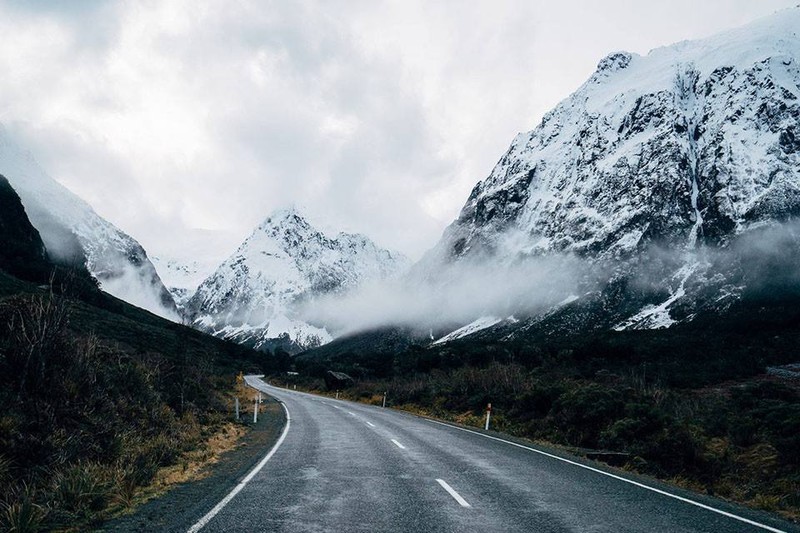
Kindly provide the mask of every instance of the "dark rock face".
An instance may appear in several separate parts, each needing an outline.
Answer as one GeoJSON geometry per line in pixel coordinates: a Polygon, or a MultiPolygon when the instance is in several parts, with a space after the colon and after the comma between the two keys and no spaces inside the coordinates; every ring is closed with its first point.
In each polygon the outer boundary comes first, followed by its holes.
{"type": "Polygon", "coordinates": [[[40,282],[46,281],[47,275],[50,269],[49,261],[44,245],[38,232],[30,222],[19,197],[11,186],[6,178],[0,175],[0,269],[23,279],[40,282]]]}
{"type": "Polygon", "coordinates": [[[354,382],[353,378],[347,374],[341,372],[327,371],[325,375],[325,382],[328,390],[340,390],[352,386],[354,382]]]}

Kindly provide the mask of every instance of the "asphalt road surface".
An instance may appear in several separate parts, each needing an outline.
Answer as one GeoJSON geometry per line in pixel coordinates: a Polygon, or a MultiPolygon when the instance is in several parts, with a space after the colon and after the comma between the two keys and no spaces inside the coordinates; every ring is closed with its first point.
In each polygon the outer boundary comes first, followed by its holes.
{"type": "Polygon", "coordinates": [[[735,532],[800,531],[796,526],[768,515],[626,475],[584,461],[388,409],[329,399],[269,386],[250,375],[247,383],[281,400],[290,418],[277,444],[230,493],[191,528],[191,532],[269,531],[284,532],[614,532],[735,532]]]}

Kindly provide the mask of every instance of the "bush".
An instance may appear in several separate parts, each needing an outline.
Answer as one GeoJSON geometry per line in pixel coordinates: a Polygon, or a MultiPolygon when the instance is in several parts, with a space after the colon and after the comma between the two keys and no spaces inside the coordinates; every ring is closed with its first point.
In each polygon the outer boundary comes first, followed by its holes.
{"type": "Polygon", "coordinates": [[[565,442],[572,445],[594,447],[598,446],[602,431],[622,414],[624,406],[623,397],[619,391],[599,384],[576,384],[557,399],[551,411],[549,418],[554,427],[563,437],[565,442]]]}
{"type": "Polygon", "coordinates": [[[512,414],[523,421],[528,421],[533,418],[543,418],[549,414],[556,401],[564,392],[564,386],[560,383],[552,383],[538,384],[530,390],[525,392],[516,398],[513,404],[512,414]]]}
{"type": "Polygon", "coordinates": [[[17,533],[37,533],[44,530],[44,524],[47,513],[43,507],[35,503],[29,499],[24,499],[8,503],[0,503],[1,514],[0,515],[0,531],[5,531],[17,533]]]}

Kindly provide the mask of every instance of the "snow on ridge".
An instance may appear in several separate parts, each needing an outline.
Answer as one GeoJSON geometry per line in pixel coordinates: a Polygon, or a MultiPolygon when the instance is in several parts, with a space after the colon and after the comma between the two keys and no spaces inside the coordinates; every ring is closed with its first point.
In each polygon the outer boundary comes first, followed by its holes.
{"type": "Polygon", "coordinates": [[[668,328],[678,322],[670,316],[670,308],[678,301],[686,295],[686,291],[685,287],[688,280],[699,268],[699,263],[683,265],[673,277],[679,279],[678,286],[665,301],[656,305],[647,305],[636,314],[612,327],[614,331],[622,331],[628,329],[663,329],[668,328]]]}
{"type": "Polygon", "coordinates": [[[479,331],[489,328],[503,321],[503,319],[493,316],[485,316],[477,319],[469,324],[457,329],[450,333],[432,342],[431,345],[443,344],[450,341],[471,335],[479,331]]]}
{"type": "MultiPolygon", "coordinates": [[[[655,49],[644,56],[619,51],[606,57],[587,81],[550,111],[533,130],[518,134],[488,176],[474,186],[457,219],[445,231],[438,245],[424,256],[414,272],[435,272],[453,262],[490,259],[500,265],[530,256],[553,254],[576,255],[594,263],[624,263],[626,275],[641,267],[634,260],[654,244],[680,253],[708,246],[722,246],[765,221],[782,220],[800,210],[800,144],[797,121],[800,110],[800,6],[711,37],[655,49]]],[[[675,321],[670,314],[680,300],[715,297],[700,291],[694,278],[681,281],[684,271],[679,264],[660,281],[673,288],[668,299],[615,324],[615,328],[668,327],[675,321]]],[[[683,266],[692,267],[692,258],[683,266]]]]}

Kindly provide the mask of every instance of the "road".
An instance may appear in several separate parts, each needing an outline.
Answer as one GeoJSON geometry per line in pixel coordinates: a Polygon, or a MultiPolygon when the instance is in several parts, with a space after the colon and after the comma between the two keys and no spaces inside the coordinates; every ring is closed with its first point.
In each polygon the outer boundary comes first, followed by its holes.
{"type": "Polygon", "coordinates": [[[218,505],[192,527],[191,532],[267,531],[286,532],[469,532],[732,532],[800,531],[796,526],[767,515],[649,482],[567,456],[563,456],[388,409],[325,398],[269,386],[254,376],[247,376],[247,383],[282,401],[290,419],[276,446],[218,505]]]}

